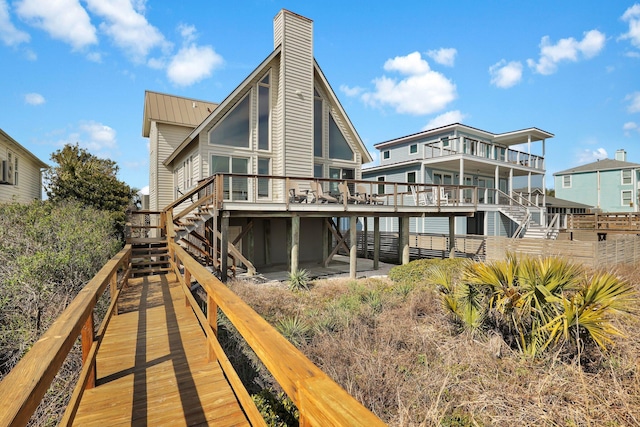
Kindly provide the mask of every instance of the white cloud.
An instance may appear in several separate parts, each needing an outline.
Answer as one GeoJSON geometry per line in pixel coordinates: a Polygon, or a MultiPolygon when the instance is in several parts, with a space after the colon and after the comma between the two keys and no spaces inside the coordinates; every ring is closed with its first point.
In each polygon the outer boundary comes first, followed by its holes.
{"type": "Polygon", "coordinates": [[[548,75],[555,73],[559,62],[576,62],[581,58],[588,59],[597,55],[604,47],[606,39],[605,35],[597,30],[593,30],[585,32],[582,40],[578,41],[571,37],[559,40],[555,45],[551,43],[549,36],[544,36],[541,41],[540,46],[540,58],[538,62],[531,59],[527,60],[528,65],[532,68],[539,74],[548,75]]]}
{"type": "Polygon", "coordinates": [[[509,88],[517,84],[522,80],[523,66],[521,62],[517,61],[512,61],[508,63],[503,59],[489,68],[489,72],[491,76],[491,84],[492,84],[500,88],[509,88]]]}
{"type": "Polygon", "coordinates": [[[33,105],[35,106],[44,104],[46,102],[44,97],[40,94],[38,93],[27,93],[24,98],[26,104],[33,105]]]}
{"type": "Polygon", "coordinates": [[[100,24],[100,30],[107,34],[119,48],[120,48],[136,62],[143,62],[151,50],[157,47],[167,48],[168,44],[160,31],[149,23],[142,13],[144,9],[144,2],[138,1],[134,3],[130,0],[85,0],[90,11],[106,20],[100,24]]]}
{"type": "Polygon", "coordinates": [[[636,131],[640,134],[640,127],[637,123],[633,122],[628,122],[623,125],[624,134],[628,137],[631,136],[632,132],[636,131]]]}
{"type": "Polygon", "coordinates": [[[347,96],[349,97],[353,97],[358,96],[364,92],[364,88],[358,87],[359,86],[354,87],[350,87],[346,85],[342,84],[344,85],[340,85],[339,89],[347,96]]]}
{"type": "Polygon", "coordinates": [[[143,187],[138,191],[138,194],[143,195],[149,195],[149,187],[148,185],[143,187]]]}
{"type": "Polygon", "coordinates": [[[15,46],[22,43],[26,43],[30,41],[30,35],[27,33],[16,28],[10,20],[9,11],[9,7],[6,0],[0,0],[0,41],[1,39],[6,46],[15,46]]]}
{"type": "Polygon", "coordinates": [[[620,39],[629,39],[632,45],[640,49],[640,4],[635,4],[626,10],[621,19],[629,24],[629,31],[621,36],[620,39]]]}
{"type": "Polygon", "coordinates": [[[91,52],[86,55],[87,60],[92,61],[90,62],[101,63],[102,61],[102,57],[101,53],[97,52],[91,52]]]}
{"type": "Polygon", "coordinates": [[[578,164],[584,164],[593,162],[599,160],[606,159],[608,156],[607,151],[603,148],[598,148],[594,150],[585,149],[577,153],[576,159],[578,164]]]}
{"type": "Polygon", "coordinates": [[[64,41],[72,46],[74,50],[79,50],[93,44],[97,44],[96,28],[90,23],[90,18],[85,9],[80,5],[79,0],[21,0],[16,3],[16,10],[19,16],[33,26],[40,28],[47,32],[53,38],[64,41]]]}
{"type": "Polygon", "coordinates": [[[374,106],[381,106],[388,105],[392,107],[399,113],[405,113],[417,115],[431,114],[443,109],[457,97],[456,86],[442,74],[431,70],[428,63],[421,56],[419,52],[414,52],[408,55],[396,57],[385,62],[384,69],[390,72],[396,72],[408,76],[400,79],[384,76],[374,79],[375,91],[363,93],[362,98],[365,103],[374,106]]]}
{"type": "Polygon", "coordinates": [[[467,116],[458,110],[453,110],[437,116],[428,122],[421,130],[428,130],[455,123],[461,123],[467,116]]]}
{"type": "Polygon", "coordinates": [[[99,152],[106,150],[111,150],[117,148],[116,131],[112,128],[104,124],[93,121],[80,122],[79,128],[83,136],[83,140],[78,142],[82,145],[93,151],[99,152]]]}
{"type": "Polygon", "coordinates": [[[433,59],[436,63],[450,67],[454,65],[455,59],[457,52],[456,48],[441,48],[437,50],[428,50],[427,55],[433,59]]]}
{"type": "Polygon", "coordinates": [[[627,109],[629,113],[635,113],[640,112],[640,92],[633,92],[635,93],[630,94],[625,97],[625,100],[629,101],[629,105],[627,109]]]}
{"type": "MultiPolygon", "coordinates": [[[[197,33],[196,28],[190,25],[181,24],[177,27],[183,39],[183,47],[171,58],[167,67],[167,75],[170,81],[179,86],[188,86],[210,76],[214,70],[220,67],[224,64],[224,60],[210,45],[200,46],[196,45],[197,33]]],[[[157,59],[150,59],[148,65],[153,68],[159,68],[164,67],[164,61],[157,59]]]]}

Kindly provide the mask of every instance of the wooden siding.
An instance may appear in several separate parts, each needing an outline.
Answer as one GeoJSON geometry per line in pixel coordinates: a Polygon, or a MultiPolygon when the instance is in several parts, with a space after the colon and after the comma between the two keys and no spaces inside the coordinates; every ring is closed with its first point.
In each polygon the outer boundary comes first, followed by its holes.
{"type": "Polygon", "coordinates": [[[283,98],[283,113],[282,118],[283,126],[284,162],[286,176],[313,176],[313,110],[313,49],[312,22],[307,19],[283,10],[275,19],[282,21],[281,35],[275,35],[276,39],[280,37],[282,41],[281,68],[280,72],[283,98]]]}
{"type": "Polygon", "coordinates": [[[158,194],[157,173],[159,161],[158,156],[158,136],[157,123],[153,121],[150,126],[149,140],[150,152],[150,162],[149,166],[150,170],[149,179],[149,208],[152,210],[160,210],[158,203],[158,194]]]}
{"type": "Polygon", "coordinates": [[[173,168],[169,168],[161,163],[168,157],[180,144],[192,130],[192,128],[181,126],[171,125],[160,123],[158,125],[158,145],[157,154],[158,158],[156,174],[157,178],[157,197],[156,206],[151,206],[151,209],[162,209],[174,200],[174,185],[173,168]]]}
{"type": "Polygon", "coordinates": [[[18,184],[0,184],[0,202],[18,202],[25,203],[42,199],[42,178],[40,169],[44,164],[33,159],[33,155],[21,147],[16,145],[9,141],[0,138],[0,161],[8,159],[7,151],[12,152],[12,161],[15,166],[15,158],[18,158],[18,184]]]}

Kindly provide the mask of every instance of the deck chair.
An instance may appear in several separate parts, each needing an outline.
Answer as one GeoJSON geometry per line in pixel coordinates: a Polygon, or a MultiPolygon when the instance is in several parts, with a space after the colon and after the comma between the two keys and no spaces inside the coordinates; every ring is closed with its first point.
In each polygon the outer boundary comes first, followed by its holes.
{"type": "Polygon", "coordinates": [[[414,202],[416,206],[426,206],[427,204],[427,200],[425,196],[425,192],[423,191],[418,192],[416,189],[416,186],[412,185],[411,184],[410,188],[414,202]]]}
{"type": "Polygon", "coordinates": [[[358,184],[356,187],[358,197],[359,196],[364,197],[366,203],[371,204],[383,204],[384,200],[381,198],[379,198],[377,194],[368,194],[367,191],[366,186],[362,184],[358,184]]]}
{"type": "Polygon", "coordinates": [[[315,181],[310,182],[311,192],[314,196],[317,203],[328,203],[326,202],[334,203],[338,203],[338,199],[330,195],[324,194],[322,187],[322,184],[315,181]]]}
{"type": "Polygon", "coordinates": [[[433,187],[433,195],[434,201],[435,201],[440,205],[448,205],[448,195],[445,191],[444,187],[433,187]]]}
{"type": "Polygon", "coordinates": [[[290,181],[289,196],[289,201],[292,202],[301,203],[307,200],[308,195],[308,191],[301,191],[297,181],[290,181]]]}
{"type": "Polygon", "coordinates": [[[346,199],[347,203],[353,202],[358,204],[362,204],[366,203],[366,199],[364,195],[361,195],[357,193],[354,195],[351,194],[348,185],[344,184],[345,183],[341,183],[337,185],[344,201],[346,199]]]}

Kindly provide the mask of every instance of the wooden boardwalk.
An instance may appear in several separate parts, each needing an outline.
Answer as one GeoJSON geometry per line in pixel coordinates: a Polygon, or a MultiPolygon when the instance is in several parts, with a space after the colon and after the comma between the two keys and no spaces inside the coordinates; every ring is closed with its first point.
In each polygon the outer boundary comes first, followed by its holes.
{"type": "Polygon", "coordinates": [[[119,314],[112,318],[97,356],[96,387],[85,391],[74,421],[75,425],[144,425],[157,426],[204,425],[227,426],[250,425],[217,361],[208,363],[206,338],[191,308],[185,305],[185,297],[173,274],[130,278],[129,284],[121,296],[119,314]]]}

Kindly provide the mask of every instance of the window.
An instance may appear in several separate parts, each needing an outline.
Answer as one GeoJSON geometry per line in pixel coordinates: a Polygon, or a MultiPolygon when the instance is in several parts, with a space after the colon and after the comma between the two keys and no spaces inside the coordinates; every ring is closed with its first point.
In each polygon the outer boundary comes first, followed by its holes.
{"type": "Polygon", "coordinates": [[[433,175],[433,184],[438,185],[443,185],[441,184],[449,185],[453,183],[453,176],[454,175],[446,173],[436,172],[433,175]]]}
{"type": "Polygon", "coordinates": [[[633,194],[632,190],[626,190],[622,191],[622,206],[633,206],[632,198],[632,194],[633,194]]]}
{"type": "Polygon", "coordinates": [[[323,157],[323,133],[322,128],[323,118],[323,102],[321,98],[315,98],[314,101],[314,157],[323,157]]]}
{"type": "Polygon", "coordinates": [[[383,175],[382,177],[378,177],[377,180],[379,183],[382,182],[382,184],[378,184],[378,188],[377,193],[379,195],[385,194],[385,183],[384,185],[385,178],[383,175]]]}
{"type": "Polygon", "coordinates": [[[632,170],[628,169],[630,170],[622,170],[622,185],[631,185],[632,183],[632,170]]]}
{"type": "Polygon", "coordinates": [[[18,156],[14,156],[15,160],[14,174],[14,185],[16,185],[16,187],[19,183],[18,178],[18,156]]]}
{"type": "Polygon", "coordinates": [[[565,188],[571,188],[572,186],[572,176],[570,175],[564,175],[563,178],[562,187],[565,188]]]}
{"type": "Polygon", "coordinates": [[[186,190],[190,188],[191,188],[192,184],[193,166],[193,161],[192,156],[191,156],[184,161],[183,162],[183,189],[186,190]]]}
{"type": "MultiPolygon", "coordinates": [[[[257,187],[258,194],[258,198],[268,198],[270,193],[270,178],[258,178],[258,189],[257,187]]],[[[258,167],[257,175],[271,175],[270,166],[270,158],[262,158],[258,157],[258,167]]]]}
{"type": "Polygon", "coordinates": [[[260,82],[258,86],[258,150],[269,150],[270,144],[270,88],[269,84],[270,80],[270,76],[268,72],[265,77],[260,82]]]}
{"type": "Polygon", "coordinates": [[[406,179],[408,183],[416,183],[416,172],[414,171],[412,172],[407,172],[406,179]]]}
{"type": "MultiPolygon", "coordinates": [[[[224,156],[211,155],[211,175],[218,173],[248,174],[248,164],[249,162],[247,158],[240,158],[224,156]]],[[[248,200],[248,177],[235,177],[225,176],[223,185],[224,195],[224,199],[241,200],[248,200]]]]}
{"type": "Polygon", "coordinates": [[[329,115],[329,158],[343,160],[353,160],[354,155],[352,150],[344,136],[338,127],[333,117],[329,115]]]}
{"type": "Polygon", "coordinates": [[[321,178],[324,176],[323,169],[323,165],[321,164],[316,164],[318,163],[314,164],[314,178],[321,178]]]}
{"type": "Polygon", "coordinates": [[[247,95],[227,113],[211,131],[209,137],[209,143],[213,145],[219,145],[242,148],[249,148],[249,137],[250,131],[249,126],[250,122],[249,118],[250,96],[247,95]]]}
{"type": "MultiPolygon", "coordinates": [[[[347,168],[329,168],[329,178],[338,180],[350,180],[355,178],[355,169],[347,168]]],[[[338,186],[339,182],[333,181],[335,182],[330,182],[329,188],[330,192],[334,192],[335,193],[339,192],[338,186]]],[[[354,192],[353,183],[349,183],[349,188],[352,193],[354,192]]]]}
{"type": "Polygon", "coordinates": [[[442,146],[443,148],[448,147],[449,147],[450,143],[449,137],[443,137],[442,139],[441,137],[442,146]]]}
{"type": "Polygon", "coordinates": [[[418,151],[418,145],[416,144],[411,144],[409,147],[409,154],[416,154],[418,151]]]}
{"type": "Polygon", "coordinates": [[[383,150],[383,159],[389,159],[390,157],[390,152],[389,150],[385,150],[384,152],[383,150]]]}

